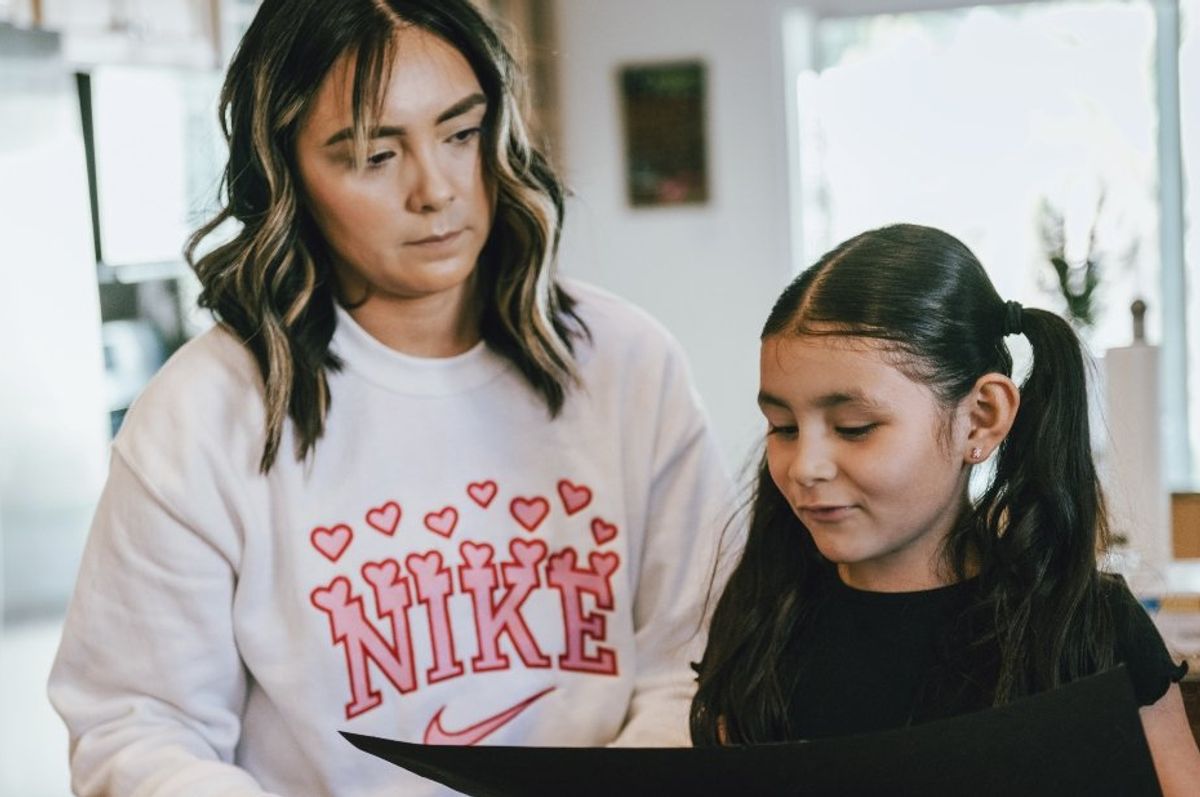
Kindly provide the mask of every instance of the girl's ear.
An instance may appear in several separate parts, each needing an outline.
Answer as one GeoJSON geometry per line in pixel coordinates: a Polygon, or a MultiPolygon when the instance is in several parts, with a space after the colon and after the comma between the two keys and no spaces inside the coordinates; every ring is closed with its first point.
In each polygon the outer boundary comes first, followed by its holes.
{"type": "Polygon", "coordinates": [[[976,464],[988,458],[1006,436],[1014,423],[1020,403],[1020,391],[1011,378],[999,373],[988,373],[979,378],[971,392],[963,401],[969,427],[963,453],[964,461],[970,464],[976,464]]]}

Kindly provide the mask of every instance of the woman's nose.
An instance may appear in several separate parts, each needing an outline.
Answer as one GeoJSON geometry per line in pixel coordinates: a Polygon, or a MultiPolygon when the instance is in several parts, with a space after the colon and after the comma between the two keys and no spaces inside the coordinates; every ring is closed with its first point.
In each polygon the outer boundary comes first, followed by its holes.
{"type": "Polygon", "coordinates": [[[414,171],[408,195],[408,210],[414,213],[431,213],[440,211],[454,200],[453,184],[444,165],[439,162],[434,152],[417,153],[411,160],[414,171]]]}

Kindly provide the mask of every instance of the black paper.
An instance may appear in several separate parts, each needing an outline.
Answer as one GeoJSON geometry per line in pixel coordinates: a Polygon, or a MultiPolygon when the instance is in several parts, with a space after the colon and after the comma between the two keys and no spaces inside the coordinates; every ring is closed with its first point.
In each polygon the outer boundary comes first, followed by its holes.
{"type": "Polygon", "coordinates": [[[1160,794],[1128,675],[1121,667],[1003,707],[903,729],[816,741],[714,748],[571,748],[494,746],[462,747],[413,744],[343,732],[354,746],[473,797],[506,797],[520,795],[659,797],[670,795],[884,795],[888,797],[950,795],[1135,797],[1160,794]]]}

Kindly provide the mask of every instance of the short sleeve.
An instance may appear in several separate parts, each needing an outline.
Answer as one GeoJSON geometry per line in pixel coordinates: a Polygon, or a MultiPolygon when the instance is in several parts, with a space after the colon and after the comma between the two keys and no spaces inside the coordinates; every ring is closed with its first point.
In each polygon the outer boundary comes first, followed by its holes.
{"type": "Polygon", "coordinates": [[[1187,662],[1175,664],[1161,636],[1147,612],[1129,589],[1121,576],[1108,576],[1104,581],[1105,598],[1112,613],[1116,634],[1116,659],[1128,668],[1138,703],[1144,707],[1155,703],[1164,695],[1172,683],[1178,683],[1188,671],[1187,662]]]}

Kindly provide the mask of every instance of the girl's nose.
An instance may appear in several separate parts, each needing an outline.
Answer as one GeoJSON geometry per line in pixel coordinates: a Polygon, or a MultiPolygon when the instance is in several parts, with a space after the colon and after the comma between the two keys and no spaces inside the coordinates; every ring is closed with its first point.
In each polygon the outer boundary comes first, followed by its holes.
{"type": "Polygon", "coordinates": [[[832,479],[837,474],[837,467],[826,448],[818,443],[797,440],[788,469],[788,477],[795,483],[805,487],[811,487],[820,482],[832,479]]]}

